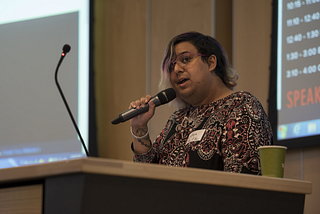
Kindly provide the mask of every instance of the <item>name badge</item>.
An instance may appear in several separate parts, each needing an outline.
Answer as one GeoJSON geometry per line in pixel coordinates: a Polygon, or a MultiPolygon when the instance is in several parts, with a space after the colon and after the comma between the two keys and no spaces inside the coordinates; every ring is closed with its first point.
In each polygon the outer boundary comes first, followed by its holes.
{"type": "Polygon", "coordinates": [[[205,129],[200,129],[202,130],[197,130],[191,133],[189,136],[186,144],[191,143],[189,142],[199,141],[201,140],[205,131],[205,129]]]}

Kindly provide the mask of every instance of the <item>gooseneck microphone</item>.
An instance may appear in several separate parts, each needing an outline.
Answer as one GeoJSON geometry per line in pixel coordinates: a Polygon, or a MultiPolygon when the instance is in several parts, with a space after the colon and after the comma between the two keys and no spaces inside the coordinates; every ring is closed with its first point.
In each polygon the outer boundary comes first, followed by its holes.
{"type": "MultiPolygon", "coordinates": [[[[134,109],[129,109],[119,114],[117,118],[113,119],[111,122],[112,124],[116,124],[127,121],[128,120],[139,115],[148,111],[149,109],[149,104],[147,104],[144,108],[134,109]]],[[[173,88],[169,88],[160,92],[155,96],[150,99],[156,106],[156,107],[167,103],[173,100],[176,96],[176,94],[173,88]]]]}
{"type": "Polygon", "coordinates": [[[67,44],[65,44],[62,49],[63,51],[61,55],[61,57],[57,65],[55,73],[55,82],[62,98],[64,103],[66,107],[70,117],[76,130],[87,156],[89,156],[89,153],[87,149],[85,144],[78,127],[73,116],[68,104],[62,90],[58,81],[58,70],[64,58],[69,51],[70,51],[71,47],[67,44]]]}

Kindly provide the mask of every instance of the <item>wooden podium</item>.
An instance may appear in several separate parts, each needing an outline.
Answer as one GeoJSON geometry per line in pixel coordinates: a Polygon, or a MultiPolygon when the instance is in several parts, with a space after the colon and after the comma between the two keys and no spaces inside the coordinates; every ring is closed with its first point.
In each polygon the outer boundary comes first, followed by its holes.
{"type": "Polygon", "coordinates": [[[286,214],[303,213],[304,209],[305,194],[311,194],[311,183],[306,181],[272,178],[253,175],[239,174],[208,170],[162,166],[154,164],[147,164],[97,158],[89,158],[79,159],[0,170],[0,213],[42,213],[46,214],[119,213],[176,213],[260,213],[277,213],[286,214]]]}

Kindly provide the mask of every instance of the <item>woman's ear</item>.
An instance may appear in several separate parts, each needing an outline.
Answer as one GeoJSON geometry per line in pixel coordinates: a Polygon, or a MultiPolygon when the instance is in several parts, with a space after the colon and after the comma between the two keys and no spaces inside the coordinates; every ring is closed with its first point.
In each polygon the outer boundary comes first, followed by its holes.
{"type": "Polygon", "coordinates": [[[210,72],[214,70],[216,67],[217,63],[217,59],[215,55],[211,55],[208,59],[208,63],[210,72]]]}

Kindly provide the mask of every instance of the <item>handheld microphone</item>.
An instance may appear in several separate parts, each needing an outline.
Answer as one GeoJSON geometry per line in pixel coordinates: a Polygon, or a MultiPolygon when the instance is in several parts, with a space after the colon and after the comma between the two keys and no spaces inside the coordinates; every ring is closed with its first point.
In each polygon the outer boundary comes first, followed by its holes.
{"type": "MultiPolygon", "coordinates": [[[[147,104],[144,108],[134,109],[129,109],[119,114],[117,118],[113,119],[111,122],[112,124],[116,124],[130,120],[130,119],[148,111],[149,109],[149,104],[147,104]]],[[[156,107],[167,103],[173,100],[176,96],[176,94],[173,88],[169,88],[160,92],[155,96],[150,99],[156,106],[156,107]]]]}
{"type": "Polygon", "coordinates": [[[76,130],[87,156],[89,156],[89,153],[87,149],[85,144],[78,127],[73,116],[68,104],[62,90],[58,81],[58,70],[64,58],[69,51],[70,51],[71,47],[67,44],[66,43],[63,47],[63,51],[61,55],[61,57],[58,63],[55,73],[55,82],[58,89],[65,105],[66,107],[70,117],[76,130]]]}

